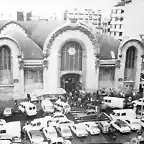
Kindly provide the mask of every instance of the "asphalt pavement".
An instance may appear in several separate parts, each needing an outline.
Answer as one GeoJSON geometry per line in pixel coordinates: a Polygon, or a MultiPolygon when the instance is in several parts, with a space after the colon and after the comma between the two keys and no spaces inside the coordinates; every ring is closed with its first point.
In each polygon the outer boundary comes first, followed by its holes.
{"type": "MultiPolygon", "coordinates": [[[[99,143],[123,143],[129,141],[131,138],[136,137],[137,133],[136,132],[132,132],[128,134],[120,134],[118,131],[116,134],[118,139],[114,140],[113,139],[108,136],[110,135],[100,133],[102,134],[99,135],[91,136],[89,133],[89,136],[85,138],[79,138],[77,137],[73,134],[72,144],[82,144],[99,143]]],[[[26,121],[30,121],[34,119],[34,118],[38,118],[42,117],[43,113],[40,106],[40,103],[35,102],[35,104],[36,104],[39,111],[38,112],[37,116],[33,117],[28,117],[23,114],[19,113],[9,117],[3,117],[2,113],[0,114],[0,118],[4,118],[7,122],[16,121],[20,121],[21,123],[21,128],[25,123],[26,121]]],[[[84,113],[86,109],[82,108],[78,108],[72,107],[71,113],[70,113],[66,116],[71,120],[75,122],[77,122],[77,116],[84,113]]],[[[29,142],[26,138],[23,142],[25,144],[29,144],[29,142]]]]}

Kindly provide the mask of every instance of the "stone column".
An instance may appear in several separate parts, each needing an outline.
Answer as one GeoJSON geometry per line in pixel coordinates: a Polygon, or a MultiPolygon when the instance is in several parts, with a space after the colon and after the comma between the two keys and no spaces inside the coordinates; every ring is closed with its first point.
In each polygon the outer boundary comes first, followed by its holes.
{"type": "Polygon", "coordinates": [[[61,53],[59,53],[58,56],[57,60],[58,60],[57,64],[58,62],[58,66],[57,77],[57,87],[60,88],[61,84],[60,86],[61,76],[61,53]]]}

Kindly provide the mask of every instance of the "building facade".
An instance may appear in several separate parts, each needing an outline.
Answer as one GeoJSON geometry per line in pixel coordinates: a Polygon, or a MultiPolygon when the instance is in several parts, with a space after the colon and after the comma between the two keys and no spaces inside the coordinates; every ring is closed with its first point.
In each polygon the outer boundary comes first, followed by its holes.
{"type": "Polygon", "coordinates": [[[59,23],[56,21],[22,21],[24,22],[12,21],[8,22],[4,21],[0,21],[0,90],[1,100],[13,98],[18,99],[25,98],[27,93],[31,93],[38,89],[42,89],[45,91],[53,91],[60,87],[65,89],[67,91],[77,88],[85,90],[88,92],[96,92],[96,90],[103,88],[113,88],[117,90],[122,90],[126,87],[132,88],[138,91],[140,82],[140,71],[142,62],[143,48],[143,43],[139,40],[130,39],[120,43],[120,41],[111,36],[108,36],[104,34],[94,34],[85,23],[75,23],[67,22],[59,23]]]}
{"type": "Polygon", "coordinates": [[[64,20],[77,20],[77,21],[86,23],[91,24],[93,25],[95,29],[97,29],[98,32],[101,31],[102,21],[102,15],[100,10],[99,9],[96,13],[96,11],[92,9],[80,9],[82,10],[78,9],[72,9],[70,10],[65,10],[64,15],[64,20]]]}
{"type": "Polygon", "coordinates": [[[132,1],[130,0],[124,1],[120,0],[113,8],[113,10],[111,12],[110,18],[111,16],[110,25],[110,29],[109,33],[110,35],[115,37],[120,40],[122,40],[123,32],[123,23],[125,15],[124,12],[125,14],[125,10],[127,6],[127,5],[131,4],[132,1]]]}

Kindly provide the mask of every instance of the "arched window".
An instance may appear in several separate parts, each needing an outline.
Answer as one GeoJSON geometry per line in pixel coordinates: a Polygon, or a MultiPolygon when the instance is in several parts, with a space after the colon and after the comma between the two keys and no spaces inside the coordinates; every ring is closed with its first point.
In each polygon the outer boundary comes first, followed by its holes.
{"type": "Polygon", "coordinates": [[[127,81],[132,81],[130,80],[134,81],[135,79],[136,69],[136,65],[137,51],[135,47],[133,46],[129,48],[128,49],[126,53],[125,69],[125,78],[123,78],[127,81]]]}
{"type": "Polygon", "coordinates": [[[74,41],[71,41],[67,43],[62,47],[61,52],[61,70],[64,71],[69,71],[82,70],[82,48],[79,43],[78,43],[74,41]]]}
{"type": "Polygon", "coordinates": [[[12,82],[12,78],[11,63],[11,51],[9,47],[5,45],[4,45],[0,47],[0,85],[4,85],[11,84],[12,82]]]}

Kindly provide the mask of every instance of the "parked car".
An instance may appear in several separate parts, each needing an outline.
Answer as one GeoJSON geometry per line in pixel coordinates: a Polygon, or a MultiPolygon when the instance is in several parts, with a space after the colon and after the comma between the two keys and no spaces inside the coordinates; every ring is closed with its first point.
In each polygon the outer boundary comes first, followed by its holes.
{"type": "Polygon", "coordinates": [[[69,126],[74,125],[74,122],[66,118],[66,120],[64,117],[63,119],[59,119],[57,122],[57,126],[69,126]]]}
{"type": "Polygon", "coordinates": [[[27,134],[29,139],[32,144],[47,144],[47,142],[44,142],[44,139],[40,131],[38,130],[30,130],[32,131],[28,131],[27,134]]]}
{"type": "Polygon", "coordinates": [[[98,123],[97,125],[96,122],[87,122],[85,123],[86,129],[91,135],[100,134],[101,131],[100,130],[98,127],[98,123]]]}
{"type": "Polygon", "coordinates": [[[140,119],[128,119],[130,120],[126,120],[126,121],[131,129],[131,130],[136,131],[140,129],[141,128],[141,124],[140,119]]]}
{"type": "Polygon", "coordinates": [[[85,110],[87,111],[83,114],[79,115],[78,119],[85,120],[83,121],[92,120],[96,120],[98,116],[95,110],[91,109],[89,110],[85,110]]]}
{"type": "Polygon", "coordinates": [[[74,134],[76,134],[77,137],[84,137],[88,136],[88,133],[85,128],[84,124],[80,123],[76,124],[72,125],[74,126],[70,126],[70,127],[74,134]]]}
{"type": "Polygon", "coordinates": [[[133,104],[138,105],[142,105],[142,102],[144,102],[144,98],[140,98],[140,99],[132,101],[133,104]]]}
{"type": "Polygon", "coordinates": [[[19,108],[17,108],[19,107],[15,105],[14,107],[13,105],[13,114],[19,114],[20,112],[19,108]]]}
{"type": "Polygon", "coordinates": [[[105,121],[100,121],[98,125],[99,129],[103,132],[101,133],[108,133],[109,132],[110,124],[109,122],[105,121]]]}
{"type": "Polygon", "coordinates": [[[70,144],[72,143],[68,140],[66,140],[61,137],[54,139],[51,140],[50,144],[70,144]]]}
{"type": "Polygon", "coordinates": [[[49,140],[50,140],[58,138],[58,135],[55,128],[51,126],[43,128],[43,132],[44,134],[48,141],[49,140]]]}
{"type": "Polygon", "coordinates": [[[69,126],[61,126],[57,128],[57,129],[62,137],[65,139],[71,139],[72,138],[72,134],[70,129],[69,126]]]}
{"type": "Polygon", "coordinates": [[[13,112],[13,111],[12,107],[8,107],[4,109],[3,115],[6,117],[12,116],[13,112]]]}
{"type": "Polygon", "coordinates": [[[56,112],[56,114],[55,112],[52,118],[53,118],[53,122],[54,120],[55,122],[61,119],[65,119],[64,118],[66,119],[66,116],[60,112],[56,112]]]}
{"type": "Polygon", "coordinates": [[[105,121],[110,122],[111,120],[110,116],[104,112],[102,112],[98,117],[98,121],[105,121]]]}
{"type": "Polygon", "coordinates": [[[131,132],[131,130],[127,122],[124,120],[117,119],[117,120],[112,121],[111,124],[115,129],[122,133],[127,133],[131,132]]]}

